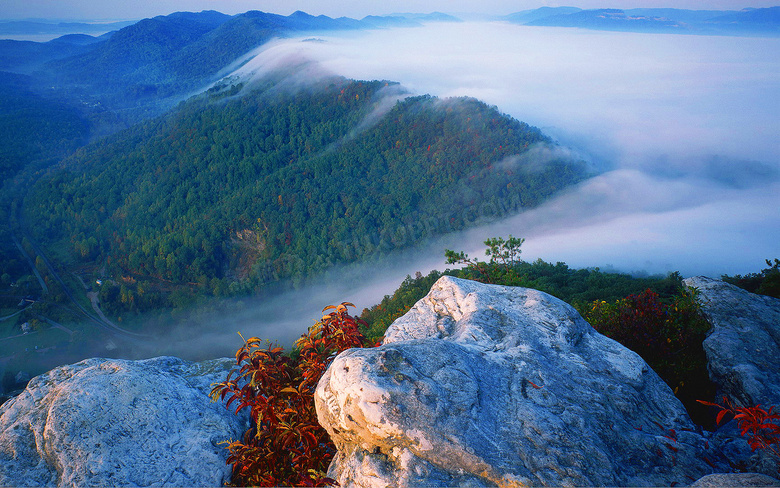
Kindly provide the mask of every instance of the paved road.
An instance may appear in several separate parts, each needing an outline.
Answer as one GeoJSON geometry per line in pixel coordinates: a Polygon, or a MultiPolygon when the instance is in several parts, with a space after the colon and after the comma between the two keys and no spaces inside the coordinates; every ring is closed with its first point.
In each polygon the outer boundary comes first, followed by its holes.
{"type": "Polygon", "coordinates": [[[99,306],[99,296],[97,292],[90,292],[86,294],[89,299],[92,305],[93,309],[104,322],[113,326],[118,329],[121,328],[107,318],[102,311],[99,306]]]}

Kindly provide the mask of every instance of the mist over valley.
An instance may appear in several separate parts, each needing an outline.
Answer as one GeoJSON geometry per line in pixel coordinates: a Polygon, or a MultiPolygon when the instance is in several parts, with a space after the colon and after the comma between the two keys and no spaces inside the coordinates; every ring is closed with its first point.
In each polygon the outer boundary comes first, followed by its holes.
{"type": "Polygon", "coordinates": [[[526,259],[561,260],[577,266],[614,266],[623,271],[661,273],[677,270],[687,274],[743,273],[775,251],[780,222],[777,215],[780,148],[774,137],[780,130],[778,87],[778,39],[597,32],[576,29],[528,27],[497,23],[439,24],[401,30],[371,31],[319,38],[320,42],[305,42],[301,39],[281,40],[263,47],[239,72],[259,72],[282,59],[310,59],[325,71],[359,79],[397,79],[412,92],[449,96],[474,96],[519,119],[539,127],[559,141],[570,155],[588,161],[601,175],[536,210],[492,227],[475,230],[467,248],[479,250],[484,236],[513,234],[527,236],[526,259]]]}
{"type": "Polygon", "coordinates": [[[394,291],[407,275],[445,269],[444,249],[457,249],[482,258],[486,237],[515,235],[526,238],[521,259],[565,263],[574,268],[599,268],[643,276],[678,271],[684,276],[752,273],[780,253],[780,96],[780,38],[623,32],[515,24],[505,21],[431,22],[425,19],[363,21],[250,13],[231,17],[216,13],[176,15],[136,24],[96,44],[57,46],[12,45],[15,57],[0,58],[3,74],[0,96],[9,128],[23,115],[32,128],[4,136],[2,237],[3,274],[3,360],[9,371],[30,360],[39,369],[90,355],[141,357],[169,354],[191,359],[232,355],[244,334],[289,344],[318,318],[321,307],[346,300],[356,304],[358,313],[394,291]],[[97,295],[107,322],[144,338],[86,324],[75,303],[96,315],[86,293],[97,295]],[[130,46],[146,45],[151,61],[120,56],[130,46]],[[25,48],[40,51],[41,63],[21,62],[25,48]],[[153,44],[148,32],[169,32],[171,43],[153,44]],[[36,325],[33,335],[20,333],[21,318],[36,325]],[[36,127],[46,127],[43,138],[30,138],[36,127]],[[37,308],[16,307],[29,297],[37,308]],[[41,292],[41,281],[52,288],[48,296],[41,292]]]}

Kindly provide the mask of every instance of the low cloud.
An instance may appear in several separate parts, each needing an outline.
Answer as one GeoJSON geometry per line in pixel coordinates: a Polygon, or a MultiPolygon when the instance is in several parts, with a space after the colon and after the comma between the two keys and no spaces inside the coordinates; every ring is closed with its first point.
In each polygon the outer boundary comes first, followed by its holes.
{"type": "MultiPolygon", "coordinates": [[[[208,318],[180,329],[165,340],[165,348],[154,352],[194,357],[232,353],[241,343],[237,331],[289,344],[317,319],[322,306],[347,300],[356,303],[359,312],[395,290],[406,275],[445,268],[444,249],[456,249],[483,258],[486,237],[513,235],[526,238],[522,257],[527,260],[563,261],[574,267],[599,267],[627,272],[701,274],[712,276],[759,271],[766,258],[780,257],[780,144],[780,97],[780,39],[618,33],[552,28],[535,28],[496,23],[464,23],[319,36],[323,42],[305,42],[301,39],[278,40],[250,55],[237,74],[258,76],[281,67],[304,66],[291,77],[291,83],[310,84],[319,77],[340,75],[356,79],[397,81],[412,94],[477,97],[518,119],[541,128],[561,145],[533,147],[529,154],[500,162],[507,165],[526,163],[531,156],[541,162],[561,157],[586,161],[602,173],[566,191],[535,209],[421,244],[415,249],[392,254],[382,261],[334,270],[322,283],[269,300],[236,302],[228,319],[208,318]]],[[[403,93],[394,93],[378,104],[371,123],[403,93]]],[[[494,211],[476,208],[473,223],[479,223],[494,211]]],[[[406,234],[416,236],[419,229],[410,228],[406,234]]]]}
{"type": "MultiPolygon", "coordinates": [[[[780,255],[780,216],[777,193],[780,176],[780,147],[775,139],[780,130],[780,60],[772,54],[780,50],[780,39],[603,32],[562,28],[528,27],[497,23],[460,23],[320,36],[321,42],[280,41],[273,47],[316,62],[324,71],[357,79],[385,79],[397,81],[414,94],[477,97],[518,119],[537,126],[560,143],[561,148],[535,147],[531,152],[542,161],[563,155],[585,160],[604,173],[534,210],[470,232],[473,252],[485,237],[510,234],[526,237],[526,255],[583,266],[614,266],[624,271],[678,271],[713,275],[757,271],[767,258],[780,255]]],[[[519,159],[508,159],[500,164],[516,164],[519,159]]],[[[434,246],[431,257],[442,251],[434,246]]]]}
{"type": "Polygon", "coordinates": [[[663,274],[670,271],[678,271],[687,276],[702,274],[717,277],[721,275],[756,271],[764,266],[764,259],[778,255],[777,238],[780,234],[780,220],[775,209],[780,208],[780,186],[777,182],[748,190],[737,189],[706,180],[691,178],[671,180],[649,176],[636,170],[616,170],[587,181],[537,208],[490,225],[470,230],[460,240],[467,249],[482,249],[481,241],[488,236],[513,234],[526,237],[523,256],[527,261],[539,258],[552,262],[563,261],[574,267],[599,267],[634,273],[663,274]]]}
{"type": "Polygon", "coordinates": [[[554,161],[571,161],[569,162],[585,161],[589,159],[587,155],[580,153],[569,147],[544,143],[536,143],[528,147],[527,151],[521,154],[510,156],[494,164],[497,170],[513,170],[522,169],[525,173],[530,173],[542,171],[548,164],[554,161]]]}

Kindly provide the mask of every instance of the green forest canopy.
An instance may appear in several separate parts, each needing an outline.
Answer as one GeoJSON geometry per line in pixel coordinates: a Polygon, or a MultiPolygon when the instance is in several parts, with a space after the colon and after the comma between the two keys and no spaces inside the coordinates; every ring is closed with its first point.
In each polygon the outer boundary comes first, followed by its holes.
{"type": "Polygon", "coordinates": [[[537,204],[559,190],[587,176],[580,162],[557,160],[545,164],[512,162],[512,156],[524,153],[531,145],[552,143],[540,131],[472,98],[440,100],[429,96],[410,97],[397,102],[388,112],[369,124],[385,95],[399,94],[396,84],[382,81],[363,82],[334,78],[316,88],[283,89],[273,79],[250,90],[239,84],[221,86],[178,107],[175,111],[83,148],[44,177],[30,191],[25,203],[26,219],[39,240],[66,250],[79,263],[107,263],[114,273],[167,283],[194,284],[217,296],[249,291],[284,278],[300,279],[339,263],[351,262],[413,244],[423,239],[537,204]]]}

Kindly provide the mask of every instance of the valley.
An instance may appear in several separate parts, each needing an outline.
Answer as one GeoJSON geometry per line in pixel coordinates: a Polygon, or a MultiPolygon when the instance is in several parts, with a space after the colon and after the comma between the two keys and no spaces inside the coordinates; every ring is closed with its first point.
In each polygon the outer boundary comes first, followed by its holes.
{"type": "Polygon", "coordinates": [[[60,131],[81,123],[82,132],[39,134],[33,139],[15,136],[4,169],[3,285],[8,287],[2,309],[5,340],[2,345],[6,387],[18,379],[84,355],[131,355],[142,339],[165,333],[183,320],[181,315],[210,301],[218,308],[231,307],[230,299],[267,296],[311,284],[331,267],[380,258],[392,251],[530,207],[588,175],[583,162],[560,158],[542,169],[510,161],[533,147],[554,145],[542,132],[474,99],[413,96],[393,81],[354,81],[331,74],[298,81],[303,66],[289,65],[266,75],[263,79],[230,77],[177,105],[194,86],[201,86],[241,54],[272,36],[298,30],[356,29],[363,26],[356,21],[315,18],[299,12],[288,17],[252,12],[231,18],[213,11],[148,19],[122,29],[75,56],[69,49],[44,55],[37,66],[29,58],[17,65],[31,75],[6,74],[8,104],[37,104],[34,112],[22,106],[9,113],[5,125],[23,130],[18,120],[33,124],[51,123],[60,131]],[[221,54],[205,65],[196,58],[219,48],[221,54]],[[74,122],[51,120],[59,112],[73,117],[74,122]],[[53,85],[53,92],[38,94],[42,84],[53,85]]]}
{"type": "MultiPolygon", "coordinates": [[[[617,270],[662,275],[694,260],[678,257],[658,265],[652,249],[633,250],[663,235],[674,212],[712,212],[698,218],[709,232],[715,206],[745,208],[747,230],[727,225],[756,246],[738,270],[756,270],[769,254],[779,225],[770,210],[779,172],[766,136],[776,126],[770,103],[749,113],[764,132],[717,125],[697,137],[697,114],[706,113],[713,100],[673,113],[681,119],[675,126],[663,109],[674,105],[676,77],[663,75],[663,94],[641,95],[643,70],[631,67],[620,72],[635,75],[609,95],[572,49],[586,35],[566,30],[543,31],[537,14],[481,23],[444,16],[369,17],[359,20],[296,13],[286,16],[253,11],[233,16],[205,10],[148,18],[102,36],[63,37],[46,43],[0,40],[0,174],[3,184],[0,200],[0,361],[5,389],[13,389],[18,373],[34,374],[90,355],[138,357],[183,350],[189,333],[221,344],[236,340],[235,332],[264,324],[266,336],[286,342],[308,326],[308,315],[328,303],[309,303],[319,285],[353,295],[384,280],[359,306],[369,307],[397,288],[406,275],[442,268],[444,246],[471,250],[488,236],[515,233],[528,237],[528,256],[585,267],[617,265],[617,270]],[[279,327],[269,316],[287,312],[274,299],[307,305],[279,327]],[[579,254],[625,242],[629,248],[584,259],[579,254]],[[679,156],[678,138],[709,152],[679,156]],[[491,45],[485,31],[512,42],[491,45]],[[635,214],[644,216],[637,228],[623,220],[635,214]],[[581,80],[566,73],[581,68],[581,80]],[[628,142],[608,140],[615,133],[628,142]]],[[[656,52],[641,47],[652,38],[610,33],[587,36],[596,45],[626,48],[591,64],[606,77],[619,72],[610,65],[631,56],[652,63],[656,52]]],[[[725,91],[737,101],[720,105],[758,107],[751,83],[719,86],[720,78],[708,76],[717,101],[725,91]]],[[[672,36],[654,38],[694,53],[703,72],[726,61],[710,58],[699,42],[672,36]]],[[[776,44],[776,39],[739,39],[725,57],[776,44]]],[[[659,69],[692,76],[675,57],[659,69]]],[[[778,80],[756,75],[758,88],[772,92],[778,80]]],[[[731,112],[718,113],[714,121],[726,120],[731,112]]],[[[209,357],[206,346],[192,358],[209,357]]],[[[761,67],[772,64],[755,54],[761,67]]],[[[721,48],[726,41],[705,39],[721,48]]],[[[668,248],[686,249],[674,240],[668,248]]]]}

